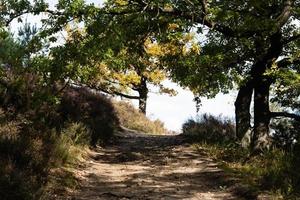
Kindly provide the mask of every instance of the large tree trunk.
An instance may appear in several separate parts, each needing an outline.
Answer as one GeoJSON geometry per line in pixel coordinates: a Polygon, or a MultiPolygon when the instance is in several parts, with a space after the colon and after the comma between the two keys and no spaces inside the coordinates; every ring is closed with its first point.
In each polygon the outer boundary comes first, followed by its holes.
{"type": "Polygon", "coordinates": [[[269,102],[269,92],[271,83],[270,79],[266,77],[262,77],[261,79],[256,82],[254,90],[254,130],[251,145],[252,151],[257,152],[257,151],[261,151],[269,147],[270,143],[269,130],[270,117],[269,102]]]}
{"type": "Polygon", "coordinates": [[[147,103],[148,93],[147,82],[146,78],[143,77],[142,76],[141,81],[138,91],[140,99],[139,97],[139,108],[140,112],[141,112],[145,114],[146,114],[147,103]]]}
{"type": "Polygon", "coordinates": [[[237,98],[235,102],[236,125],[236,136],[239,141],[241,141],[245,135],[251,131],[250,129],[251,125],[250,123],[251,121],[250,107],[253,91],[253,82],[252,80],[248,80],[244,85],[240,87],[237,98]]]}

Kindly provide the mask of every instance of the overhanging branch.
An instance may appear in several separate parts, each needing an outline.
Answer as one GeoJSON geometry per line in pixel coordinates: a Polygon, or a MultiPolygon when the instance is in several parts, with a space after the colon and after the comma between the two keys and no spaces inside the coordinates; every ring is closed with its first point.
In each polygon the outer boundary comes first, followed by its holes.
{"type": "Polygon", "coordinates": [[[116,91],[110,91],[106,89],[99,87],[88,85],[76,83],[72,83],[72,84],[77,86],[80,87],[87,87],[93,90],[99,91],[110,95],[115,95],[129,99],[140,99],[140,97],[139,96],[129,95],[116,91]]]}

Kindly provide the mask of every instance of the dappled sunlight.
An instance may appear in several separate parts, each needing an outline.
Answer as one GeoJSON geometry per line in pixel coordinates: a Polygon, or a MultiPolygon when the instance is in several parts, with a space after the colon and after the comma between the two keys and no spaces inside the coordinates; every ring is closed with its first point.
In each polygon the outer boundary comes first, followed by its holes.
{"type": "Polygon", "coordinates": [[[123,134],[116,143],[105,148],[100,148],[96,151],[91,153],[88,166],[83,170],[78,170],[76,173],[80,180],[81,185],[78,191],[69,195],[76,199],[150,199],[241,199],[233,192],[236,181],[231,178],[227,177],[223,171],[219,169],[217,164],[210,159],[202,156],[187,144],[183,136],[161,136],[147,135],[131,132],[123,133],[123,134]]]}

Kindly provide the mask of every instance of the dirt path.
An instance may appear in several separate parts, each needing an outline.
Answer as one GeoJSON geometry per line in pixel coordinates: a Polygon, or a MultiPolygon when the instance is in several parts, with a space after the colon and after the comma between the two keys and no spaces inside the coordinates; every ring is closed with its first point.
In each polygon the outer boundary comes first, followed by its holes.
{"type": "Polygon", "coordinates": [[[106,148],[100,149],[92,153],[88,166],[76,172],[80,180],[81,186],[78,190],[70,196],[70,199],[86,200],[107,199],[139,199],[143,200],[150,199],[224,199],[244,199],[231,189],[234,181],[227,177],[217,166],[213,161],[208,158],[203,157],[187,144],[185,144],[182,136],[152,136],[134,133],[128,131],[119,138],[118,143],[106,148]]]}

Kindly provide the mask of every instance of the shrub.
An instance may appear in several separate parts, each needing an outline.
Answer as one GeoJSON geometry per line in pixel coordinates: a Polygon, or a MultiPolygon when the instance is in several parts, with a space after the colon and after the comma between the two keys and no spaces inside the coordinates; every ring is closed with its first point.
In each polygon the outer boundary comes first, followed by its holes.
{"type": "Polygon", "coordinates": [[[273,145],[277,147],[278,148],[283,149],[290,152],[296,143],[300,128],[300,123],[291,119],[274,119],[273,121],[272,119],[271,127],[274,131],[271,136],[272,136],[273,145]]]}
{"type": "Polygon", "coordinates": [[[114,107],[109,99],[103,95],[82,87],[78,88],[74,87],[67,87],[64,91],[59,109],[59,113],[61,113],[63,122],[67,120],[84,123],[90,130],[91,134],[91,145],[95,146],[99,141],[104,143],[108,141],[113,135],[114,131],[119,127],[119,120],[115,111],[114,107]]]}
{"type": "Polygon", "coordinates": [[[43,193],[44,186],[49,182],[48,176],[51,169],[63,166],[69,163],[74,164],[83,153],[83,147],[89,144],[90,136],[88,129],[83,123],[69,122],[59,132],[55,129],[49,127],[45,124],[38,124],[35,122],[28,120],[25,115],[18,114],[16,118],[11,119],[1,111],[0,116],[0,195],[2,200],[27,199],[38,199],[43,193]]]}
{"type": "Polygon", "coordinates": [[[24,116],[20,115],[14,120],[7,118],[2,112],[1,116],[0,135],[0,195],[2,199],[34,199],[39,195],[38,191],[46,180],[46,175],[49,168],[48,167],[49,156],[48,145],[44,141],[44,130],[37,130],[31,125],[30,121],[24,119],[24,116]]]}
{"type": "Polygon", "coordinates": [[[155,120],[153,121],[148,118],[142,113],[137,110],[133,105],[128,102],[122,101],[114,101],[113,104],[119,118],[120,122],[121,125],[127,128],[146,133],[156,134],[160,134],[169,133],[167,132],[169,131],[164,128],[164,123],[159,120],[155,120]]]}
{"type": "Polygon", "coordinates": [[[231,142],[235,140],[235,127],[233,124],[233,122],[227,119],[221,119],[221,117],[216,117],[211,115],[203,114],[205,115],[198,116],[194,119],[190,119],[186,122],[184,123],[182,128],[183,134],[187,135],[193,139],[195,141],[204,141],[210,143],[226,143],[231,142]]]}

